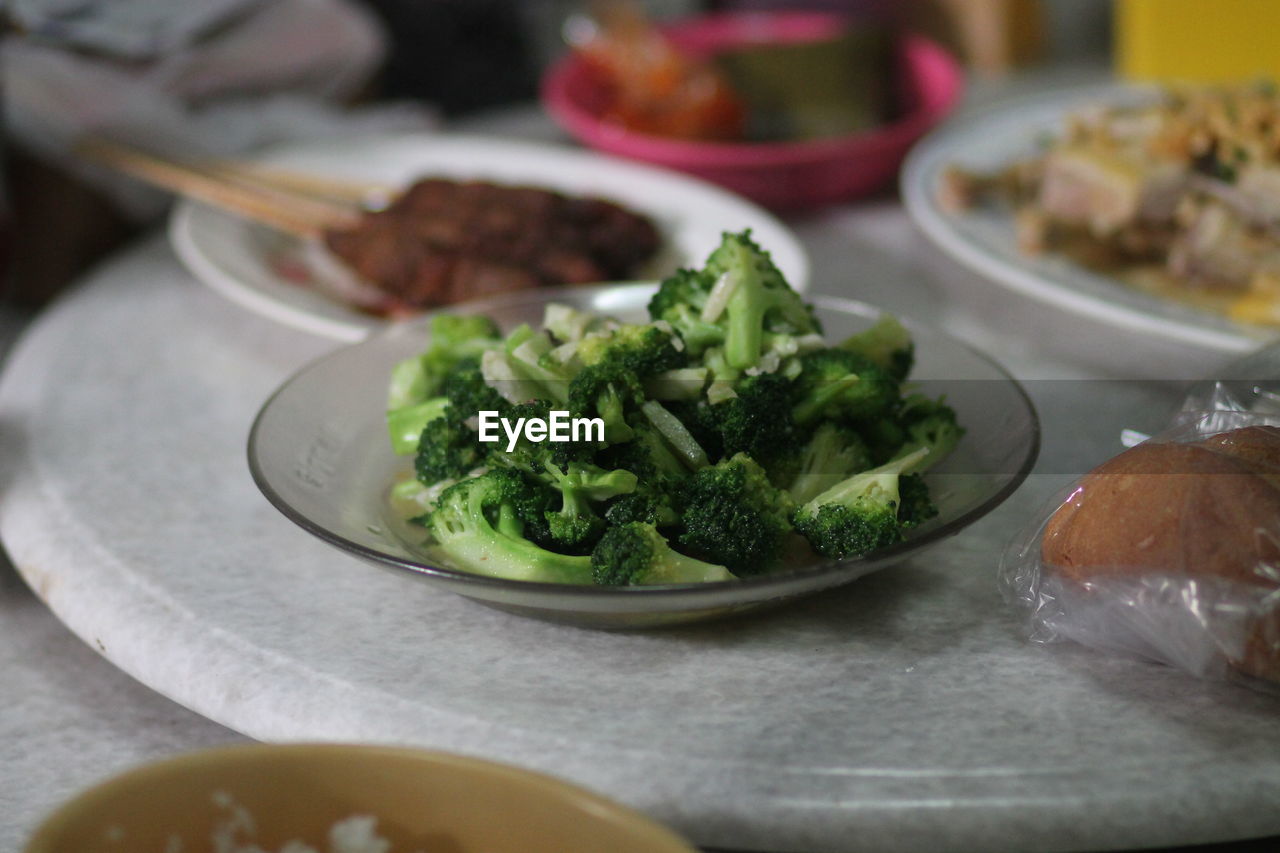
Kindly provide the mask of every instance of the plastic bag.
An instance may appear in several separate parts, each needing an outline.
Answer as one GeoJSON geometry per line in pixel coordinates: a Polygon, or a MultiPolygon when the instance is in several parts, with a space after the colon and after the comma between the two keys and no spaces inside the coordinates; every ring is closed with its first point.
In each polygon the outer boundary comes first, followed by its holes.
{"type": "Polygon", "coordinates": [[[1258,382],[1206,382],[1194,388],[1168,429],[1103,464],[1062,491],[1011,544],[1001,564],[999,583],[1005,600],[1026,613],[1028,636],[1034,642],[1074,641],[1090,647],[1165,663],[1203,678],[1243,681],[1258,689],[1280,690],[1280,431],[1250,430],[1254,427],[1280,427],[1280,398],[1258,382]],[[1247,462],[1240,447],[1246,439],[1259,437],[1270,443],[1266,453],[1247,462]],[[1181,445],[1176,451],[1160,445],[1181,445]]]}

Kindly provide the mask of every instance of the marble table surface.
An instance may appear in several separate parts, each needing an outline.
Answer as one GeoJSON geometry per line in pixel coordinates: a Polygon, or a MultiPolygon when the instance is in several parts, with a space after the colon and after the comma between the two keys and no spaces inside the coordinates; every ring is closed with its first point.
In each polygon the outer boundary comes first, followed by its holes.
{"type": "MultiPolygon", "coordinates": [[[[743,782],[740,767],[712,766],[712,754],[683,756],[684,770],[704,759],[719,778],[636,779],[600,766],[600,755],[571,753],[554,769],[637,804],[708,845],[766,850],[943,849],[947,822],[956,816],[968,842],[992,849],[1117,849],[1244,839],[1280,832],[1280,814],[1267,806],[1280,796],[1280,721],[1275,700],[1234,687],[1198,683],[1167,669],[1065,647],[1046,649],[1021,643],[1017,623],[998,603],[992,578],[993,552],[1064,478],[1117,449],[1118,426],[1154,429],[1182,390],[1177,380],[1211,373],[1221,359],[1213,354],[1171,351],[1157,341],[1118,341],[1105,329],[1064,322],[968,276],[922,242],[895,201],[888,197],[791,222],[812,256],[816,292],[848,293],[843,283],[856,276],[858,298],[945,327],[990,351],[1025,381],[1045,421],[1045,446],[1038,472],[1011,502],[952,542],[946,561],[913,563],[866,579],[840,594],[763,617],[729,641],[692,628],[672,639],[605,639],[604,646],[635,645],[674,670],[690,666],[678,652],[692,644],[719,646],[720,659],[744,662],[776,641],[810,643],[826,668],[851,659],[847,674],[896,686],[905,707],[918,706],[897,734],[956,767],[973,767],[967,794],[944,782],[932,799],[910,778],[860,780],[847,762],[832,761],[828,777],[814,776],[814,754],[847,752],[848,744],[793,740],[809,720],[777,715],[775,697],[765,696],[758,738],[736,743],[749,765],[773,764],[785,773],[743,782]],[[941,588],[956,606],[920,613],[937,630],[954,632],[954,650],[904,632],[914,605],[941,588]],[[1056,778],[1062,789],[1036,788],[1043,798],[1019,797],[999,771],[1001,763],[1056,778]],[[984,687],[1013,681],[1027,693],[973,705],[984,687]],[[1115,797],[1083,822],[1076,808],[1102,789],[1115,797]],[[743,821],[743,804],[771,803],[772,822],[743,821]],[[724,799],[681,803],[676,795],[683,785],[724,799]],[[910,730],[911,721],[949,716],[950,728],[910,730]],[[865,642],[889,653],[873,666],[858,656],[865,642]],[[975,741],[999,745],[998,756],[966,753],[975,741]],[[800,754],[790,763],[771,746],[791,740],[800,754]],[[1116,772],[1093,781],[1097,761],[1116,772]],[[892,812],[909,808],[911,820],[895,822],[892,812]],[[1092,731],[1075,724],[1081,717],[1098,723],[1092,731]],[[875,789],[870,808],[857,795],[875,789]],[[1170,797],[1149,796],[1153,784],[1170,797]]],[[[196,714],[120,671],[155,675],[154,665],[132,657],[147,642],[128,626],[108,626],[122,649],[71,634],[5,563],[0,566],[0,850],[16,849],[41,815],[67,795],[117,770],[182,750],[247,739],[352,733],[357,719],[297,727],[314,697],[294,694],[290,708],[277,704],[289,693],[251,682],[236,696],[214,672],[218,661],[182,659],[182,649],[167,650],[169,670],[183,673],[163,688],[204,713],[196,714]]],[[[210,418],[240,418],[244,403],[222,410],[217,393],[242,401],[265,392],[290,368],[333,345],[256,319],[191,281],[158,238],[136,247],[38,318],[34,328],[85,322],[85,340],[53,349],[86,371],[118,369],[121,358],[94,358],[93,344],[152,351],[164,329],[130,325],[129,299],[167,317],[180,303],[201,319],[192,348],[216,361],[199,374],[211,393],[210,418]],[[268,366],[247,388],[237,386],[247,361],[268,366]],[[241,336],[236,348],[224,345],[228,332],[241,336]],[[95,310],[104,316],[96,325],[82,319],[95,310]]],[[[243,516],[249,536],[293,537],[301,555],[274,562],[267,600],[247,589],[243,604],[268,619],[293,580],[313,568],[328,580],[353,572],[378,588],[397,589],[396,580],[339,559],[260,505],[243,516]]],[[[562,727],[525,719],[515,734],[490,727],[514,722],[461,704],[431,722],[463,751],[485,753],[487,744],[504,743],[508,760],[541,765],[562,727]]],[[[464,602],[423,602],[430,614],[523,634],[574,658],[561,630],[511,619],[464,602]]],[[[41,596],[57,602],[56,573],[27,562],[38,539],[55,561],[86,540],[83,527],[20,538],[25,571],[41,596]]],[[[12,411],[0,411],[0,506],[28,442],[12,411]]],[[[707,697],[685,690],[662,696],[674,725],[690,720],[688,706],[707,697]]],[[[806,662],[794,653],[774,666],[779,696],[796,682],[785,668],[806,662]]],[[[414,731],[411,709],[398,705],[390,737],[414,731]]],[[[145,519],[134,519],[125,550],[145,548],[145,519]]],[[[874,760],[881,728],[851,739],[874,760]]],[[[0,316],[6,342],[28,318],[11,312],[0,316]]],[[[67,407],[48,389],[28,389],[21,396],[67,407]]],[[[458,667],[445,686],[484,681],[458,667]]],[[[232,541],[227,546],[242,566],[255,558],[232,541]]],[[[82,559],[110,561],[119,543],[82,559]]],[[[192,460],[192,477],[208,474],[209,461],[192,460]]],[[[230,444],[210,450],[214,463],[228,458],[230,444]]],[[[1232,849],[1274,849],[1274,844],[1245,842],[1232,849]]],[[[713,703],[712,717],[740,718],[713,703]]],[[[335,696],[351,686],[330,681],[335,696]]],[[[221,638],[224,650],[243,638],[221,638]]],[[[118,405],[132,404],[124,386],[118,405]]]]}

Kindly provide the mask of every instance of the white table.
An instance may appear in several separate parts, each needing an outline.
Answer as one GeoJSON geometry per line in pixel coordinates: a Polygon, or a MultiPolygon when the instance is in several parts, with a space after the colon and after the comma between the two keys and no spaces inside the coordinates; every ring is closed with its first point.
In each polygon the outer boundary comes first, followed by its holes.
{"type": "MultiPolygon", "coordinates": [[[[1047,480],[1059,480],[1064,472],[1083,469],[1118,446],[1115,425],[1080,409],[1080,401],[1104,395],[1118,407],[1125,425],[1148,430],[1158,425],[1177,388],[1159,383],[1092,384],[1104,375],[1098,364],[1109,361],[1105,346],[1081,343],[1093,335],[1105,343],[1105,330],[1064,330],[1061,320],[995,291],[959,271],[922,242],[891,197],[793,221],[812,257],[816,292],[839,292],[851,266],[864,286],[854,295],[901,313],[946,326],[986,348],[1029,383],[1047,427],[1041,467],[1047,480]]],[[[72,792],[126,766],[192,748],[245,740],[243,736],[198,716],[130,679],[65,630],[6,566],[0,572],[0,754],[0,849],[14,849],[43,813],[72,792]]],[[[1086,653],[1055,649],[1045,667],[1062,667],[1071,678],[1090,671],[1113,687],[1136,674],[1140,693],[1173,676],[1129,661],[1098,661],[1086,653]]],[[[1204,822],[1181,837],[1189,841],[1223,840],[1277,831],[1277,816],[1261,813],[1226,826],[1204,822]]],[[[127,262],[148,264],[168,276],[181,276],[159,240],[133,249],[127,262]]],[[[998,537],[1030,510],[1017,498],[982,525],[983,542],[998,537]]],[[[1263,700],[1189,682],[1185,688],[1210,710],[1215,702],[1241,702],[1265,710],[1263,700]]],[[[1188,357],[1184,365],[1162,364],[1171,374],[1192,375],[1212,364],[1212,357],[1188,357]]],[[[202,290],[192,297],[209,311],[239,311],[202,290]]],[[[1129,363],[1117,375],[1150,373],[1142,363],[1129,363]]],[[[317,341],[303,346],[322,352],[329,344],[317,341]]],[[[1138,843],[1119,826],[1115,837],[1138,843]]],[[[67,300],[85,299],[82,291],[72,291],[67,300]]],[[[735,837],[721,826],[717,837],[735,837]]],[[[0,415],[0,440],[6,424],[0,415]]]]}

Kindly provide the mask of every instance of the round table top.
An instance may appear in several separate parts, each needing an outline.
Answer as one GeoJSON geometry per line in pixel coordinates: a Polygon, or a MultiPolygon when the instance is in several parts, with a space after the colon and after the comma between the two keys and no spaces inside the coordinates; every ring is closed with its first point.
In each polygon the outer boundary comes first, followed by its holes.
{"type": "MultiPolygon", "coordinates": [[[[504,614],[357,562],[303,533],[269,506],[249,479],[243,442],[264,398],[293,370],[336,345],[246,313],[190,279],[161,242],[152,240],[104,267],[35,321],[12,353],[0,386],[0,533],[14,565],[45,604],[89,646],[143,684],[225,727],[205,726],[183,746],[244,736],[265,740],[348,740],[410,743],[501,760],[565,777],[648,812],[704,845],[762,850],[1108,849],[1243,838],[1280,832],[1280,721],[1274,698],[1228,685],[1198,682],[1167,668],[1073,648],[1030,646],[996,592],[994,574],[1001,550],[1067,476],[1114,452],[1120,427],[1155,428],[1174,389],[1159,383],[1093,383],[1086,367],[1062,372],[1070,381],[1028,381],[1045,423],[1045,450],[1035,476],[1000,510],[921,558],[778,611],[732,621],[650,633],[604,633],[553,625],[504,614]]],[[[797,226],[814,260],[815,291],[845,293],[932,321],[949,319],[929,270],[883,249],[910,230],[893,204],[797,226]],[[822,274],[857,262],[866,288],[848,292],[847,277],[822,274]],[[855,238],[880,228],[873,249],[855,238]]],[[[997,354],[1024,378],[1055,371],[1009,347],[997,354]]],[[[104,700],[81,715],[92,726],[115,713],[104,700]]],[[[63,638],[59,654],[87,665],[63,638]]]]}

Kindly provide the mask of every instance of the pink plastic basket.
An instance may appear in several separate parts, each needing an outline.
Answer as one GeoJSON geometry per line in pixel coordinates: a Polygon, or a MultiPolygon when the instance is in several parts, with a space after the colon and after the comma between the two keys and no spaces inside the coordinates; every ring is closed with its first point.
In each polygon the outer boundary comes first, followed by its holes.
{"type": "MultiPolygon", "coordinates": [[[[890,184],[911,145],[949,113],[960,96],[963,80],[959,66],[945,50],[926,38],[909,34],[898,41],[899,82],[907,109],[899,119],[870,131],[824,139],[777,143],[731,143],[692,141],[637,133],[600,119],[601,83],[582,59],[570,54],[551,67],[542,81],[542,100],[548,112],[577,140],[598,150],[682,171],[709,180],[774,209],[810,208],[856,198],[890,184]]],[[[675,43],[695,55],[705,55],[733,46],[752,43],[793,43],[833,36],[848,22],[843,16],[810,12],[758,12],[717,14],[688,19],[663,29],[675,43]]]]}

